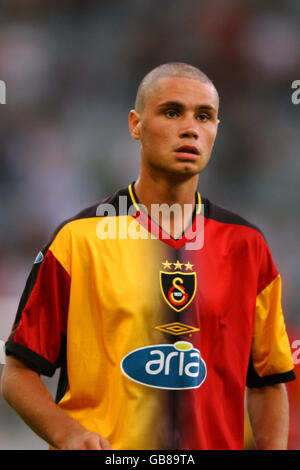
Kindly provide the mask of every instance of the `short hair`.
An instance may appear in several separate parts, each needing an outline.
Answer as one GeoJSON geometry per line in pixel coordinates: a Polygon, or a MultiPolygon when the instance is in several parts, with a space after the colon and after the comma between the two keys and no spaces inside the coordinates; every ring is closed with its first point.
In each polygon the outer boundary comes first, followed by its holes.
{"type": "Polygon", "coordinates": [[[181,77],[198,80],[204,83],[212,85],[216,92],[217,97],[219,101],[219,96],[214,84],[210,78],[202,71],[196,67],[189,64],[184,63],[180,62],[169,62],[161,65],[155,68],[145,75],[140,84],[138,88],[135,103],[135,108],[137,112],[141,113],[144,111],[145,105],[149,95],[150,91],[158,80],[162,78],[177,77],[181,77]]]}

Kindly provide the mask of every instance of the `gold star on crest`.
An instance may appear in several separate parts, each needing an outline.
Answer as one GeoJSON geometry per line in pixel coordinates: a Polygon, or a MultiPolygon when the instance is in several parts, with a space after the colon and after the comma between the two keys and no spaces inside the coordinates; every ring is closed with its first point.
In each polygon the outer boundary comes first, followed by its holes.
{"type": "Polygon", "coordinates": [[[186,271],[191,270],[191,272],[194,265],[192,264],[188,261],[185,265],[186,269],[186,271]]]}
{"type": "Polygon", "coordinates": [[[177,269],[181,270],[181,268],[183,264],[184,263],[180,263],[178,259],[176,263],[173,263],[175,269],[177,269]]]}
{"type": "Polygon", "coordinates": [[[172,263],[169,263],[167,259],[166,262],[162,263],[162,264],[165,270],[166,269],[171,269],[171,267],[172,263]]]}

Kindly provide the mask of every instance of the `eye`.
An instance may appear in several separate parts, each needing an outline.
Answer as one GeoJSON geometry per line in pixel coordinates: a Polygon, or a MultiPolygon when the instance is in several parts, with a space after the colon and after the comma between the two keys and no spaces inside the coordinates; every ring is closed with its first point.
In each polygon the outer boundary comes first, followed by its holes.
{"type": "Polygon", "coordinates": [[[179,114],[177,110],[173,109],[167,109],[164,113],[167,117],[172,118],[177,117],[179,114]]]}
{"type": "Polygon", "coordinates": [[[197,118],[199,120],[203,122],[205,122],[210,119],[210,116],[208,114],[202,113],[198,115],[197,118]]]}

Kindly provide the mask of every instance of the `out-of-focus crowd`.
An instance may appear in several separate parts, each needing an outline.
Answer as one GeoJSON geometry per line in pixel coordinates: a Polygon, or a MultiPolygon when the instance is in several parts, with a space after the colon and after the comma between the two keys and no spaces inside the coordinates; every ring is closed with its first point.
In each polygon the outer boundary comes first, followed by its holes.
{"type": "MultiPolygon", "coordinates": [[[[0,338],[6,340],[14,317],[16,305],[35,256],[60,222],[137,178],[139,164],[138,145],[129,136],[127,124],[128,110],[133,107],[137,86],[144,75],[155,66],[168,61],[184,61],[203,69],[213,80],[220,94],[220,127],[211,162],[200,178],[199,191],[213,201],[237,212],[261,228],[265,234],[283,280],[283,303],[288,331],[293,342],[300,338],[300,251],[298,245],[299,232],[300,174],[300,106],[292,104],[292,82],[300,77],[300,5],[298,0],[246,1],[226,0],[166,0],[159,2],[149,0],[75,1],[12,0],[0,6],[0,79],[6,83],[6,105],[0,105],[0,338]]],[[[0,397],[0,448],[41,448],[41,441],[31,437],[0,397]]],[[[300,413],[298,380],[288,388],[292,398],[291,448],[300,447],[300,413]]]]}

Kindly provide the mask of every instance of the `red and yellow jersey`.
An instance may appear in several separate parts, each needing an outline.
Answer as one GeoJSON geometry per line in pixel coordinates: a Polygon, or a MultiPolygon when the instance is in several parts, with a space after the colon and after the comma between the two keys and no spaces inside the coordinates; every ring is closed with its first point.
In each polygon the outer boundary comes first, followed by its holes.
{"type": "Polygon", "coordinates": [[[88,208],[59,227],[49,243],[37,257],[23,293],[12,332],[6,344],[6,352],[24,361],[42,374],[52,376],[57,368],[62,368],[56,397],[58,406],[88,429],[97,432],[106,438],[114,449],[241,449],[243,445],[244,395],[245,386],[256,387],[293,380],[295,375],[281,307],[281,282],[268,247],[260,231],[242,218],[215,205],[196,194],[196,208],[191,225],[179,239],[173,239],[142,211],[131,184],[127,189],[118,192],[99,205],[88,208]]]}

